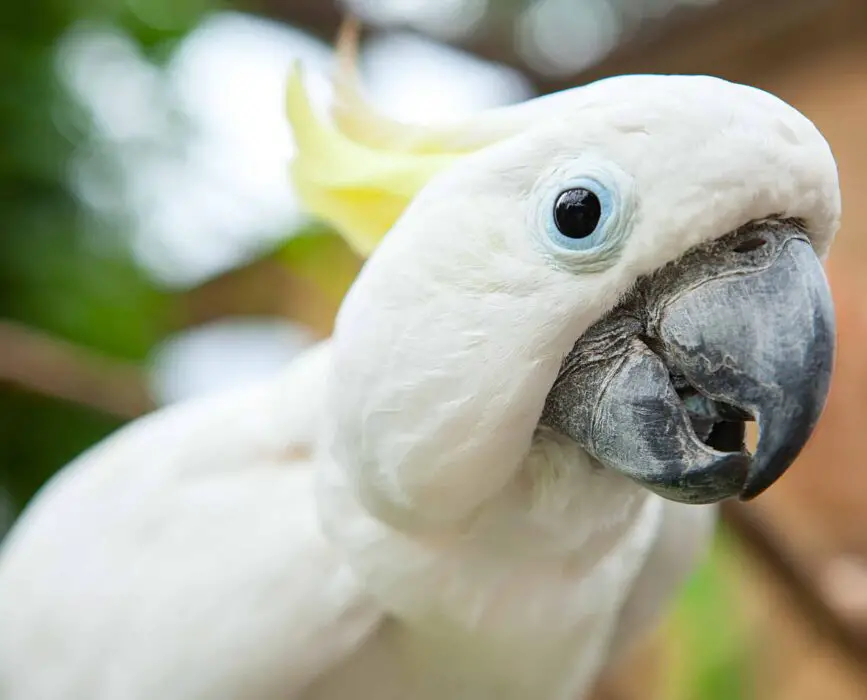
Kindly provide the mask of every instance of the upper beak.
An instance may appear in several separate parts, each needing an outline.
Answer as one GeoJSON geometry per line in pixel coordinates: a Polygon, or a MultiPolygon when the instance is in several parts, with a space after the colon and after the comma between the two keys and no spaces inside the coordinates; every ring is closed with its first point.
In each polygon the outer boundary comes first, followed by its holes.
{"type": "Polygon", "coordinates": [[[814,430],[826,402],[832,370],[835,338],[833,303],[823,268],[807,237],[793,223],[772,221],[759,223],[691,251],[679,261],[642,280],[623,303],[585,333],[568,356],[547,401],[542,421],[576,440],[603,465],[618,470],[668,499],[689,503],[713,503],[729,497],[753,498],[774,483],[795,460],[814,430]],[[744,446],[744,420],[757,420],[760,440],[752,456],[744,446]]]}

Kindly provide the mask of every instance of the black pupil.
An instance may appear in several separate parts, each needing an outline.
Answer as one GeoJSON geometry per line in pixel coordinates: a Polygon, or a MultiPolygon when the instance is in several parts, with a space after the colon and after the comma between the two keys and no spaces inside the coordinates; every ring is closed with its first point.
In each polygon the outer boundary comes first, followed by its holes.
{"type": "Polygon", "coordinates": [[[583,188],[578,188],[564,191],[558,198],[555,205],[555,223],[561,234],[572,239],[581,239],[591,235],[597,227],[601,214],[601,205],[597,196],[592,192],[583,188]]]}

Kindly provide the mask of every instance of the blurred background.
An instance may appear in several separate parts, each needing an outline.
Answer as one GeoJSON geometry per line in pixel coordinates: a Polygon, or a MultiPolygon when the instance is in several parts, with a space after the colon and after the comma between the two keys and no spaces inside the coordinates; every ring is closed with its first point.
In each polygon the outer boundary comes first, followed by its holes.
{"type": "Polygon", "coordinates": [[[838,158],[844,197],[844,226],[828,268],[839,314],[840,349],[831,400],[817,435],[795,468],[754,505],[728,507],[715,552],[691,581],[660,630],[602,682],[597,698],[665,700],[867,698],[867,469],[862,464],[867,444],[867,363],[858,344],[867,341],[867,187],[867,8],[865,0],[225,0],[33,0],[0,8],[0,537],[38,488],[67,461],[129,420],[160,406],[273,372],[315,339],[328,336],[334,312],[360,263],[333,233],[299,213],[286,174],[294,143],[283,114],[283,88],[291,62],[300,58],[314,74],[314,88],[325,100],[334,39],[343,16],[354,13],[365,25],[360,67],[368,95],[384,112],[404,120],[428,123],[625,72],[708,73],[756,85],[794,104],[822,128],[838,158]]]}

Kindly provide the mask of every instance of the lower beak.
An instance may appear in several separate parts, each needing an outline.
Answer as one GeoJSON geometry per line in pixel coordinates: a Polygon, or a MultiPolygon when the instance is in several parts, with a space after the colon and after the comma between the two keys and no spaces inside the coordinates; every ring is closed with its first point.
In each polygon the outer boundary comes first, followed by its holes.
{"type": "Polygon", "coordinates": [[[547,401],[543,422],[575,439],[603,465],[619,471],[668,499],[689,503],[713,503],[729,497],[754,498],[776,481],[796,459],[814,430],[827,399],[834,356],[834,312],[829,288],[820,262],[806,236],[796,226],[785,222],[764,222],[698,248],[639,283],[626,301],[585,333],[568,356],[547,401]],[[744,447],[744,420],[757,420],[760,438],[753,456],[744,447]]]}

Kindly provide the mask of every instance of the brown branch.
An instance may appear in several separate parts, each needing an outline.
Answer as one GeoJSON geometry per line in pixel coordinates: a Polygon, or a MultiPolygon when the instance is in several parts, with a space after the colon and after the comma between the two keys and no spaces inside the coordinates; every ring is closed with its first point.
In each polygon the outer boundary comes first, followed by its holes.
{"type": "Polygon", "coordinates": [[[787,591],[804,618],[812,625],[817,632],[828,639],[862,670],[867,671],[867,636],[835,611],[825,599],[816,581],[791,553],[790,547],[767,519],[760,516],[756,507],[736,502],[725,502],[722,507],[723,522],[734,532],[740,542],[760,565],[764,566],[787,591]]]}
{"type": "MultiPolygon", "coordinates": [[[[709,7],[679,7],[661,18],[646,20],[632,36],[614,49],[609,55],[584,70],[562,77],[553,77],[529,68],[514,39],[514,17],[501,17],[493,12],[474,34],[453,43],[457,47],[483,58],[518,70],[525,74],[542,95],[607,76],[635,72],[660,72],[711,73],[735,79],[745,79],[739,73],[740,57],[761,43],[789,32],[795,27],[815,28],[833,15],[845,14],[848,20],[861,9],[857,0],[720,0],[709,7]]],[[[335,0],[260,0],[259,7],[269,16],[288,22],[328,42],[334,42],[345,14],[335,0]]],[[[803,36],[791,49],[803,54],[812,36],[803,36]]],[[[390,24],[388,30],[410,29],[396,24],[390,24]]],[[[828,39],[819,33],[814,39],[825,43],[828,39]]]]}
{"type": "Polygon", "coordinates": [[[76,403],[124,419],[132,419],[152,410],[155,406],[140,368],[106,357],[58,338],[8,320],[0,320],[0,384],[12,385],[28,391],[76,403]]]}

